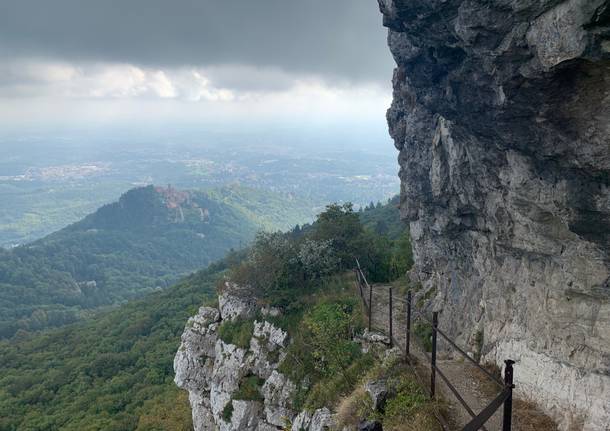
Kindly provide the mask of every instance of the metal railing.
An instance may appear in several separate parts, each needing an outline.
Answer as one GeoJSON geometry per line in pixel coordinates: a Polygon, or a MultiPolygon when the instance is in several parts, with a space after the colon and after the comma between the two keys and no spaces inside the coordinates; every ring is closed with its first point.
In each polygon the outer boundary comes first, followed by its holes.
{"type": "MultiPolygon", "coordinates": [[[[403,303],[406,307],[405,344],[405,361],[412,366],[411,342],[415,341],[419,345],[421,352],[428,360],[430,364],[430,396],[433,400],[436,395],[436,375],[440,377],[461,405],[468,413],[472,419],[460,431],[467,431],[486,430],[485,425],[490,418],[503,406],[503,412],[502,431],[512,431],[512,396],[514,387],[513,380],[513,370],[514,360],[505,360],[504,382],[484,368],[461,348],[443,331],[439,327],[439,312],[433,312],[431,319],[421,311],[414,309],[412,302],[412,291],[408,291],[405,300],[394,298],[392,286],[388,288],[388,333],[382,328],[373,328],[373,288],[369,283],[357,259],[355,272],[361,298],[368,315],[368,331],[375,329],[387,335],[390,347],[395,345],[393,318],[394,312],[394,300],[403,303]],[[444,340],[457,352],[485,374],[487,378],[498,386],[500,391],[494,399],[477,415],[444,373],[438,368],[437,359],[438,335],[444,340]],[[432,329],[430,356],[426,352],[426,348],[419,343],[417,337],[412,337],[412,324],[414,316],[428,323],[432,329]]],[[[447,430],[448,426],[441,417],[437,417],[443,428],[447,430]]],[[[412,367],[417,378],[421,380],[416,369],[412,367]]]]}

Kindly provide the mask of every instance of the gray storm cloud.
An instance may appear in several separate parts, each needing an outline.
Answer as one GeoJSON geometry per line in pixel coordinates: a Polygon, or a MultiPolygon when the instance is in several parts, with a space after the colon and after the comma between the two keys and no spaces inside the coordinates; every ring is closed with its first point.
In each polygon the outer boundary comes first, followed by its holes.
{"type": "MultiPolygon", "coordinates": [[[[318,76],[326,80],[344,80],[352,82],[388,82],[391,76],[392,61],[385,47],[385,32],[374,0],[171,0],[1,0],[0,6],[0,61],[8,61],[12,58],[55,58],[67,61],[123,62],[153,67],[221,67],[236,65],[284,71],[289,74],[318,76]]],[[[225,73],[225,79],[235,81],[235,85],[249,86],[248,79],[240,80],[225,73]]],[[[276,85],[282,86],[287,77],[274,72],[279,81],[276,85]]],[[[251,85],[260,85],[261,80],[250,77],[251,85]]]]}

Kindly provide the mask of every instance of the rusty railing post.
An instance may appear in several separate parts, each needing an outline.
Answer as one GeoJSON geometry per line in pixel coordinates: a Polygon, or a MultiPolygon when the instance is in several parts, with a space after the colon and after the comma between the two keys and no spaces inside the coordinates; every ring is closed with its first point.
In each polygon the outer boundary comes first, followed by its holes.
{"type": "Polygon", "coordinates": [[[436,368],[437,344],[437,339],[438,317],[438,312],[433,312],[432,331],[432,341],[431,364],[431,389],[430,391],[432,400],[435,396],[436,368]]]}
{"type": "Polygon", "coordinates": [[[362,286],[360,274],[357,268],[354,271],[356,275],[357,283],[359,288],[359,292],[361,297],[361,299],[364,303],[365,301],[362,286]]]}
{"type": "Polygon", "coordinates": [[[372,286],[367,283],[369,290],[369,298],[368,317],[369,323],[368,328],[369,332],[371,331],[372,327],[372,299],[373,297],[372,286]]]}
{"type": "Polygon", "coordinates": [[[410,354],[410,346],[411,324],[411,304],[412,294],[410,290],[407,293],[407,309],[406,332],[406,340],[405,357],[407,362],[410,354]]]}
{"type": "Polygon", "coordinates": [[[393,346],[393,290],[391,286],[389,289],[389,345],[391,349],[393,346]]]}
{"type": "Polygon", "coordinates": [[[502,431],[511,431],[512,425],[512,391],[514,387],[513,380],[513,366],[515,362],[511,360],[505,360],[505,374],[504,379],[506,387],[510,389],[510,394],[504,402],[503,422],[503,426],[502,431]]]}

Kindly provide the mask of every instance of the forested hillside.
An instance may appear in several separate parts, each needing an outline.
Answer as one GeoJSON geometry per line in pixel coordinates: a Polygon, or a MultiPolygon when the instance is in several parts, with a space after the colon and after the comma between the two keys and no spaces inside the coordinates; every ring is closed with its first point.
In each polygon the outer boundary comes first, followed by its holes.
{"type": "Polygon", "coordinates": [[[191,276],[170,288],[124,305],[117,309],[67,327],[8,341],[0,341],[0,430],[79,430],[190,430],[190,413],[185,396],[172,384],[173,374],[172,361],[186,320],[214,291],[220,267],[215,267],[191,276]]]}
{"type": "Polygon", "coordinates": [[[400,216],[398,207],[399,203],[399,197],[398,195],[388,200],[386,204],[379,202],[377,204],[371,203],[359,212],[360,219],[363,225],[367,228],[374,231],[379,234],[384,235],[391,239],[398,239],[405,231],[405,222],[400,220],[400,216]]]}
{"type": "Polygon", "coordinates": [[[83,220],[33,243],[9,250],[0,250],[0,338],[13,336],[20,329],[28,331],[66,324],[77,320],[83,313],[101,306],[116,304],[171,285],[184,275],[202,268],[225,255],[227,251],[245,246],[260,229],[280,229],[308,219],[311,215],[299,201],[286,199],[280,196],[237,187],[229,187],[209,192],[179,191],[170,187],[164,188],[149,186],[126,192],[118,202],[103,207],[83,220]]]}
{"type": "MultiPolygon", "coordinates": [[[[337,276],[353,266],[353,257],[358,256],[373,279],[386,280],[402,275],[412,263],[405,257],[405,249],[410,247],[406,229],[395,240],[363,225],[364,211],[356,214],[349,205],[331,205],[318,218],[317,222],[285,233],[260,234],[251,248],[228,255],[225,259],[161,292],[157,292],[108,312],[101,312],[87,320],[40,334],[25,334],[0,343],[0,431],[29,430],[190,430],[190,411],[185,393],[174,387],[172,363],[187,318],[195,313],[198,307],[211,299],[219,279],[227,275],[236,280],[243,276],[260,299],[286,309],[284,325],[295,326],[314,302],[328,294],[337,276]]],[[[368,219],[382,220],[386,213],[388,226],[398,223],[396,209],[381,206],[366,211],[368,219]]],[[[294,372],[311,372],[322,385],[333,381],[311,369],[294,366],[294,372]]],[[[84,221],[88,225],[95,222],[94,218],[84,221]]],[[[316,395],[308,395],[312,403],[316,395]]],[[[296,344],[295,349],[303,348],[302,344],[296,344]]]]}

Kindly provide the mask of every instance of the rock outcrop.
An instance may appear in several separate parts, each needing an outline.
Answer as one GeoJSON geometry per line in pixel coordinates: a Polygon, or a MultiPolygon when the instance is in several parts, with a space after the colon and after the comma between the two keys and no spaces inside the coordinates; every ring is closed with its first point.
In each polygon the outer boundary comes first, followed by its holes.
{"type": "Polygon", "coordinates": [[[435,289],[434,307],[442,308],[441,326],[489,360],[501,364],[506,357],[517,360],[515,376],[519,395],[533,400],[559,421],[561,429],[605,430],[610,422],[610,6],[609,0],[379,0],[390,48],[397,64],[393,77],[394,99],[387,115],[391,135],[400,154],[401,214],[410,224],[416,263],[415,274],[430,294],[435,289]]]}
{"type": "Polygon", "coordinates": [[[219,308],[201,307],[196,315],[190,318],[185,327],[181,345],[174,359],[175,384],[188,391],[195,431],[281,431],[291,424],[293,431],[324,431],[332,424],[333,416],[326,408],[311,413],[293,411],[292,401],[297,390],[297,385],[278,370],[285,357],[289,339],[287,333],[266,320],[253,322],[252,336],[247,349],[223,341],[219,335],[219,329],[223,322],[234,322],[238,320],[253,319],[258,315],[278,315],[279,311],[258,310],[255,301],[246,296],[244,290],[233,284],[227,283],[225,292],[219,296],[219,308]],[[239,388],[248,380],[253,378],[259,382],[256,396],[250,395],[244,400],[239,388]]]}

